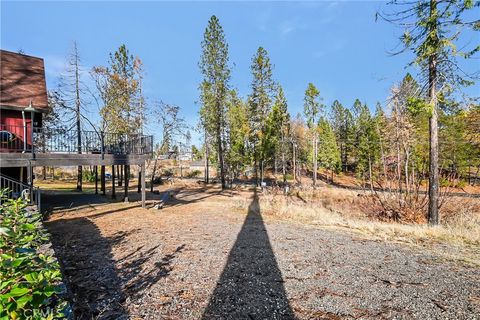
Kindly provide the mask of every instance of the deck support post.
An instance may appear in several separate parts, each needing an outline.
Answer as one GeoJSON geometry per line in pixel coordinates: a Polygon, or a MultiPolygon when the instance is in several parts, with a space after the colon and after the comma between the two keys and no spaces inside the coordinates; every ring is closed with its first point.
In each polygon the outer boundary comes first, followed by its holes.
{"type": "Polygon", "coordinates": [[[123,176],[122,172],[123,168],[122,170],[122,165],[117,165],[117,172],[118,182],[118,186],[120,187],[122,186],[123,176]]]}
{"type": "Polygon", "coordinates": [[[98,166],[96,165],[94,166],[95,180],[95,194],[98,194],[98,166]]]}
{"type": "Polygon", "coordinates": [[[141,194],[142,208],[144,208],[146,207],[145,203],[146,197],[145,178],[145,163],[143,163],[140,167],[140,171],[141,189],[141,194]]]}
{"type": "Polygon", "coordinates": [[[33,171],[32,164],[30,161],[29,164],[27,167],[27,181],[30,186],[33,186],[33,171]]]}
{"type": "Polygon", "coordinates": [[[102,195],[106,195],[105,177],[105,167],[103,164],[101,167],[101,187],[102,195]]]}
{"type": "Polygon", "coordinates": [[[125,165],[124,170],[124,202],[129,202],[128,195],[129,180],[130,170],[129,165],[125,165]]]}
{"type": "Polygon", "coordinates": [[[138,181],[137,189],[137,193],[140,193],[141,191],[141,183],[143,174],[141,166],[143,165],[139,165],[140,169],[138,173],[139,174],[138,181]]]}
{"type": "Polygon", "coordinates": [[[112,165],[112,176],[111,174],[112,178],[112,199],[116,199],[115,186],[115,165],[112,165]]]}

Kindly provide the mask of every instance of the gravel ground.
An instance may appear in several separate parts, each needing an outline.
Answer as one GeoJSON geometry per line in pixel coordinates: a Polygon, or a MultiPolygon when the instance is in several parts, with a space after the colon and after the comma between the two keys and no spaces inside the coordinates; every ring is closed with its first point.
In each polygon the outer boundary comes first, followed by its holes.
{"type": "Polygon", "coordinates": [[[138,204],[109,203],[94,195],[58,195],[46,197],[45,202],[56,203],[69,202],[68,209],[57,205],[47,224],[52,236],[52,241],[66,278],[77,319],[351,319],[413,319],[480,319],[480,269],[458,263],[446,262],[424,252],[385,242],[366,240],[345,232],[327,230],[263,216],[256,197],[246,193],[230,196],[202,188],[182,189],[166,208],[159,210],[137,208],[138,204]],[[237,209],[240,197],[251,197],[249,209],[237,209]]]}

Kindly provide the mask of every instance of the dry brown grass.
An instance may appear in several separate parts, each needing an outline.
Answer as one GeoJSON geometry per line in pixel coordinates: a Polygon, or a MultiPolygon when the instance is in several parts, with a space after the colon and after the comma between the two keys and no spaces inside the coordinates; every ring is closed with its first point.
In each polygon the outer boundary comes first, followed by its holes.
{"type": "MultiPolygon", "coordinates": [[[[378,210],[369,192],[361,191],[354,191],[326,186],[315,189],[293,190],[286,198],[280,191],[261,194],[260,199],[260,205],[266,219],[283,219],[324,228],[335,228],[357,233],[369,238],[377,240],[399,242],[431,249],[443,256],[455,259],[461,259],[480,265],[480,199],[474,199],[459,197],[451,197],[444,204],[441,211],[442,219],[442,225],[438,227],[432,227],[425,224],[405,223],[382,221],[382,217],[372,214],[378,210]]],[[[216,208],[220,206],[233,207],[243,212],[251,202],[252,191],[250,187],[222,192],[224,196],[215,196],[206,198],[194,204],[216,208]]],[[[67,191],[73,191],[75,187],[75,181],[55,181],[40,184],[43,189],[53,189],[67,191]]],[[[172,188],[198,188],[199,184],[189,181],[176,180],[172,185],[165,185],[157,188],[163,191],[172,188]]],[[[208,187],[207,192],[221,192],[218,186],[208,187]]],[[[89,192],[93,192],[94,185],[87,183],[83,185],[89,192]]],[[[136,189],[136,184],[132,182],[131,187],[136,189]]]]}
{"type": "Polygon", "coordinates": [[[375,218],[371,213],[371,201],[367,194],[334,188],[323,188],[313,191],[305,191],[286,197],[279,194],[264,194],[260,200],[262,211],[270,217],[290,220],[322,227],[341,229],[351,231],[373,239],[405,243],[428,248],[444,257],[463,260],[480,265],[480,199],[453,197],[442,208],[443,217],[441,226],[434,227],[422,224],[387,222],[375,218]]]}

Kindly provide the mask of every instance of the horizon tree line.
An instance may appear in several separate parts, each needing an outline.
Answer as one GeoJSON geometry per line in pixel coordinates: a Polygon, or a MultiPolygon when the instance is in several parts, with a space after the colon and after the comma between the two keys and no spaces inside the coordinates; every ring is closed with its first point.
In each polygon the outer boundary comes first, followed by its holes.
{"type": "MultiPolygon", "coordinates": [[[[458,67],[457,57],[469,59],[480,50],[477,46],[469,51],[455,49],[460,33],[451,34],[453,28],[468,27],[479,30],[478,22],[464,20],[463,14],[479,4],[469,1],[445,0],[432,0],[425,2],[406,3],[393,0],[394,5],[407,8],[377,15],[390,22],[400,24],[406,30],[400,39],[404,47],[402,51],[412,50],[417,58],[412,62],[421,70],[417,79],[408,73],[401,82],[392,86],[387,103],[368,106],[357,98],[349,108],[336,99],[331,106],[324,105],[320,90],[311,82],[306,87],[302,113],[292,117],[288,111],[288,103],[281,85],[274,77],[274,67],[265,48],[259,47],[252,58],[250,70],[252,77],[250,93],[242,98],[231,83],[231,69],[228,44],[222,27],[217,17],[212,15],[204,32],[199,67],[203,78],[199,86],[199,129],[204,137],[203,147],[195,149],[196,153],[203,153],[205,164],[205,181],[209,183],[209,166],[216,166],[222,188],[226,188],[248,171],[258,185],[263,185],[268,171],[278,176],[280,166],[283,185],[292,180],[300,184],[305,173],[311,177],[314,188],[319,177],[334,184],[336,175],[353,174],[374,193],[387,215],[399,220],[409,210],[426,213],[430,224],[439,223],[438,210],[441,206],[440,187],[465,183],[475,184],[480,170],[479,137],[478,128],[479,106],[475,99],[461,100],[457,94],[459,87],[473,84],[475,77],[463,74],[458,67]],[[428,185],[428,197],[422,197],[421,191],[428,185]],[[390,191],[387,198],[379,189],[390,191]]],[[[69,82],[48,94],[51,102],[63,113],[73,110],[75,115],[69,125],[78,132],[88,125],[95,130],[122,133],[142,133],[147,118],[154,115],[163,128],[162,141],[154,148],[157,155],[188,136],[188,126],[179,114],[179,107],[164,103],[149,103],[143,94],[142,83],[144,72],[141,60],[133,56],[124,45],[109,55],[108,66],[95,66],[89,73],[94,83],[94,88],[84,87],[81,78],[81,60],[75,43],[70,60],[69,82]],[[91,122],[85,110],[87,96],[97,104],[101,121],[97,124],[91,122]]],[[[45,122],[50,126],[59,115],[52,114],[45,122]]],[[[82,171],[78,168],[77,187],[81,189],[82,171]]],[[[153,187],[157,164],[155,159],[151,181],[153,187]]],[[[81,138],[78,134],[78,152],[81,152],[81,138]]]]}
{"type": "MultiPolygon", "coordinates": [[[[332,184],[336,172],[351,172],[368,185],[387,214],[396,220],[413,206],[416,211],[426,212],[430,224],[439,224],[440,187],[458,183],[466,176],[471,184],[471,167],[480,167],[478,145],[475,125],[461,125],[461,119],[478,117],[478,105],[474,99],[459,102],[454,91],[457,85],[471,85],[474,81],[462,78],[455,57],[471,58],[480,48],[476,47],[468,52],[460,52],[454,48],[460,34],[452,35],[450,30],[455,27],[470,25],[479,30],[479,23],[462,20],[463,14],[478,4],[470,1],[442,0],[431,0],[427,2],[405,3],[393,0],[394,5],[407,6],[407,11],[394,11],[391,16],[381,16],[389,22],[412,20],[404,26],[406,30],[401,40],[405,50],[412,50],[416,55],[414,62],[420,69],[420,83],[409,74],[398,84],[393,86],[387,104],[383,107],[379,102],[373,115],[368,106],[357,99],[351,108],[346,108],[335,99],[328,116],[319,91],[313,83],[309,83],[305,92],[303,117],[299,116],[292,122],[281,86],[273,78],[273,66],[266,50],[260,46],[252,58],[251,71],[252,75],[251,92],[243,101],[231,87],[228,48],[223,30],[216,15],[211,17],[204,34],[200,66],[204,79],[200,86],[200,124],[205,130],[205,147],[213,140],[216,147],[213,154],[206,155],[206,161],[214,162],[219,169],[222,188],[227,188],[226,174],[231,181],[239,176],[240,172],[251,167],[256,185],[263,185],[266,167],[274,168],[277,174],[277,155],[281,151],[283,181],[287,182],[285,156],[288,151],[292,164],[302,163],[312,177],[314,188],[317,182],[318,166],[329,171],[332,184]],[[380,195],[376,190],[387,188],[394,194],[393,200],[380,195]],[[428,180],[428,197],[420,197],[424,181],[428,180]],[[240,123],[234,119],[247,119],[240,123]],[[289,131],[295,126],[295,133],[289,131]],[[228,95],[229,89],[235,94],[228,95]],[[278,105],[286,106],[279,110],[278,105]]],[[[299,177],[295,167],[292,175],[299,177]]]]}

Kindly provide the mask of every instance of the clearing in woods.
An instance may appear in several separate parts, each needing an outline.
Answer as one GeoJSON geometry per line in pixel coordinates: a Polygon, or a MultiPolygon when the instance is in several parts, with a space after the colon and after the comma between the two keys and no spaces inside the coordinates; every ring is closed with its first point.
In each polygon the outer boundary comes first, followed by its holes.
{"type": "Polygon", "coordinates": [[[47,226],[52,235],[52,241],[66,277],[77,319],[266,319],[314,319],[371,318],[476,319],[480,313],[480,271],[478,267],[456,261],[448,261],[426,251],[389,242],[368,239],[356,234],[277,218],[262,212],[261,195],[249,190],[221,193],[218,188],[191,185],[181,187],[171,186],[177,195],[161,210],[139,208],[137,203],[113,203],[93,194],[57,193],[45,196],[45,200],[52,210],[47,226]]]}

